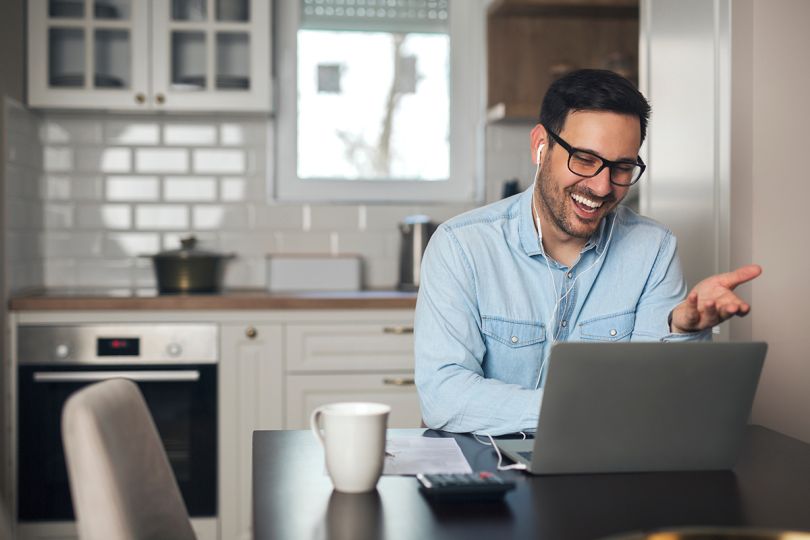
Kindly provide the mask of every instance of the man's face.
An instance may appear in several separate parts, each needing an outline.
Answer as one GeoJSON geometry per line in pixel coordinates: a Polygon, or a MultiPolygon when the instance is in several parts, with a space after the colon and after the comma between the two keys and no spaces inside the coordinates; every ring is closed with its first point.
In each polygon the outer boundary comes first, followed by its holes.
{"type": "MultiPolygon", "coordinates": [[[[568,167],[569,154],[561,145],[555,144],[549,149],[550,136],[540,127],[540,140],[545,143],[535,194],[543,215],[551,222],[558,232],[573,238],[587,239],[596,231],[602,219],[623,200],[630,188],[610,184],[610,172],[607,167],[594,177],[584,178],[571,172],[568,167]]],[[[574,148],[590,151],[608,160],[636,160],[640,146],[640,123],[636,116],[600,111],[579,111],[569,113],[562,131],[558,135],[574,148]]]]}

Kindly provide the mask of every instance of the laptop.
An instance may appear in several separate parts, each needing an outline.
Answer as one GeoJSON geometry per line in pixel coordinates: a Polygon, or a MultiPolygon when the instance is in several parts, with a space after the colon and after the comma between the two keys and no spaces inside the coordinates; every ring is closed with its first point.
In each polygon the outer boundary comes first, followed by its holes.
{"type": "Polygon", "coordinates": [[[535,438],[523,440],[507,439],[494,441],[501,452],[516,462],[525,464],[531,474],[606,473],[699,470],[727,470],[733,467],[745,432],[767,347],[767,343],[568,343],[555,344],[548,359],[548,371],[535,438]]]}

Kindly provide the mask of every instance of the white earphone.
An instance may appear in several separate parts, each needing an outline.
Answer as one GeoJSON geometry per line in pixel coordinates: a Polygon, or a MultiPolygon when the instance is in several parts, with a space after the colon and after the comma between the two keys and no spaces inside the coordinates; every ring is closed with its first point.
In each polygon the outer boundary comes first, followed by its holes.
{"type": "Polygon", "coordinates": [[[544,146],[545,145],[541,143],[540,145],[539,143],[536,153],[536,160],[539,166],[540,160],[541,152],[544,146]]]}

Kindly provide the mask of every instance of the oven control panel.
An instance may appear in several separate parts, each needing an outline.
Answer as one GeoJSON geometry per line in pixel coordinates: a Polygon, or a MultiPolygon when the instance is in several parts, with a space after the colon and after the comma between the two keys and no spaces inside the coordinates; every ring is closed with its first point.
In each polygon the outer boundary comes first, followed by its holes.
{"type": "Polygon", "coordinates": [[[21,325],[18,332],[18,360],[20,364],[105,364],[126,363],[131,364],[148,363],[216,363],[218,359],[218,326],[214,324],[187,324],[167,323],[163,324],[91,325],[87,324],[71,325],[21,325]]]}

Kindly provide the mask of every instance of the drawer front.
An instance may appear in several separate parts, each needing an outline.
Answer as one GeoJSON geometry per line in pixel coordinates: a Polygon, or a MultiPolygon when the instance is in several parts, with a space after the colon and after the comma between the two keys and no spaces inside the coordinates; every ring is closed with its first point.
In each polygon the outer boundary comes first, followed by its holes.
{"type": "Polygon", "coordinates": [[[332,324],[291,324],[287,326],[285,335],[286,353],[286,369],[288,373],[323,372],[347,372],[393,370],[413,370],[413,328],[412,321],[394,321],[390,322],[332,324]]]}
{"type": "Polygon", "coordinates": [[[328,403],[354,401],[364,401],[388,404],[392,408],[388,424],[388,428],[418,428],[422,424],[418,396],[414,385],[412,371],[394,374],[336,375],[288,375],[286,379],[287,397],[286,420],[285,429],[309,429],[310,415],[315,408],[328,403]]]}

